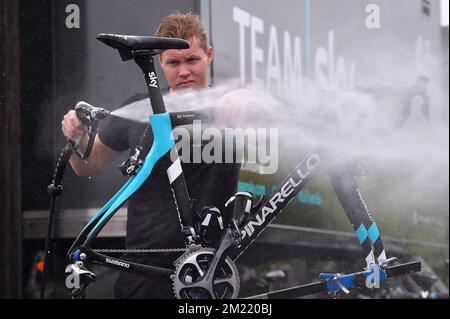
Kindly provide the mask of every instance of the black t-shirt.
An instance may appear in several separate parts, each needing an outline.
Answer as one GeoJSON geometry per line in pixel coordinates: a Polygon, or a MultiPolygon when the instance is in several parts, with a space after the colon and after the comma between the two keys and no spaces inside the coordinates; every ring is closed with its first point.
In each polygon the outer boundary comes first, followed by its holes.
{"type": "MultiPolygon", "coordinates": [[[[128,201],[128,211],[126,233],[126,248],[184,248],[184,237],[180,230],[180,223],[166,171],[168,165],[162,158],[156,164],[150,176],[128,201]]],[[[182,163],[182,167],[190,197],[195,200],[195,207],[197,211],[206,206],[214,206],[219,208],[223,215],[225,226],[231,216],[224,209],[224,204],[236,191],[240,167],[240,163],[227,164],[223,163],[182,163]]],[[[144,160],[150,149],[153,142],[152,130],[145,124],[111,116],[99,130],[98,134],[101,141],[110,148],[117,151],[123,151],[130,150],[130,154],[134,152],[135,147],[142,143],[143,150],[140,157],[144,160]]],[[[163,266],[169,266],[177,256],[169,255],[165,258],[161,258],[161,255],[148,257],[130,254],[122,257],[127,260],[141,262],[146,262],[163,266]]],[[[150,104],[148,98],[138,103],[147,103],[150,109],[150,104]]],[[[198,145],[193,145],[191,140],[191,154],[198,145]]],[[[202,141],[203,146],[209,141],[202,141]]]]}

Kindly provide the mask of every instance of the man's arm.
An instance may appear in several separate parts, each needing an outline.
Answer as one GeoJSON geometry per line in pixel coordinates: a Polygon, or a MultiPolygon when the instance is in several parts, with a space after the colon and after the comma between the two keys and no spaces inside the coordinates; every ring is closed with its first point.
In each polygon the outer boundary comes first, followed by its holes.
{"type": "MultiPolygon", "coordinates": [[[[78,176],[93,176],[98,172],[104,169],[107,165],[120,156],[122,152],[115,151],[103,144],[98,135],[96,135],[94,141],[91,153],[87,159],[83,161],[79,157],[74,154],[71,157],[69,162],[71,166],[75,172],[78,176]]],[[[87,142],[84,143],[84,150],[87,142]]]]}

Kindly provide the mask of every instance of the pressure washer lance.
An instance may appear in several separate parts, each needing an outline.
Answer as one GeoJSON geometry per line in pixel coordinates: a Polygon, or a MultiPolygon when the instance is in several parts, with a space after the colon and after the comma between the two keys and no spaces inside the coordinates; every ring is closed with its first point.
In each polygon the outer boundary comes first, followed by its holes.
{"type": "Polygon", "coordinates": [[[45,283],[50,262],[49,261],[51,253],[52,241],[52,237],[56,199],[62,192],[62,180],[64,172],[67,166],[72,153],[75,153],[83,160],[87,159],[92,149],[93,143],[97,130],[98,124],[98,120],[103,119],[111,113],[102,107],[95,107],[83,101],[81,101],[76,104],[75,109],[77,115],[84,125],[88,127],[89,141],[86,150],[82,155],[78,149],[76,148],[76,141],[68,140],[66,145],[63,149],[61,154],[58,160],[52,181],[47,190],[51,197],[47,235],[45,244],[44,267],[41,279],[41,286],[40,297],[41,299],[45,297],[45,283]]]}

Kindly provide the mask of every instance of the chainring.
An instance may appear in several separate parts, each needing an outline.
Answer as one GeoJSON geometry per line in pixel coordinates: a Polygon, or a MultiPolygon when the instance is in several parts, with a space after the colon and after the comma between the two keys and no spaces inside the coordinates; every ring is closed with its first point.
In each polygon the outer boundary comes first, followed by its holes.
{"type": "Polygon", "coordinates": [[[172,274],[174,292],[177,299],[233,299],[238,297],[240,285],[240,280],[237,268],[234,262],[228,256],[225,260],[218,268],[213,279],[213,288],[214,296],[206,289],[198,283],[202,280],[216,249],[199,247],[186,252],[175,263],[176,267],[174,276],[172,274]]]}

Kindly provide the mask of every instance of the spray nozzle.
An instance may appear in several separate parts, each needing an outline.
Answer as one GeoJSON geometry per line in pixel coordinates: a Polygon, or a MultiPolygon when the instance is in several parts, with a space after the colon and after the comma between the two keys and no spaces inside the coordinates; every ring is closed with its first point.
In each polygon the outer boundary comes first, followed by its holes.
{"type": "Polygon", "coordinates": [[[110,114],[111,113],[107,110],[103,108],[99,107],[95,107],[83,101],[81,101],[76,104],[75,109],[77,113],[77,115],[83,122],[86,121],[90,122],[92,120],[99,120],[104,118],[110,114]]]}

